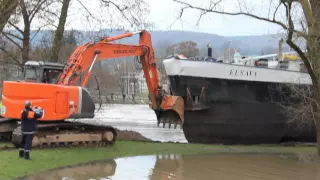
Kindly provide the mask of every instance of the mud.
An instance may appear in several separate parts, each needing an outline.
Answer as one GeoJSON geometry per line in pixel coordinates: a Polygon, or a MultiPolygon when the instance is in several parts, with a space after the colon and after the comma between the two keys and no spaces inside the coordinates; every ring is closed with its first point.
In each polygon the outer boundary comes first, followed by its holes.
{"type": "Polygon", "coordinates": [[[134,131],[122,130],[117,129],[117,140],[130,141],[153,141],[150,139],[145,137],[139,133],[134,131]]]}
{"type": "Polygon", "coordinates": [[[200,180],[218,179],[225,180],[256,180],[260,179],[269,180],[296,180],[304,179],[313,180],[320,179],[320,164],[317,162],[302,162],[297,155],[289,154],[254,154],[244,153],[232,154],[220,153],[222,154],[202,155],[155,155],[130,157],[107,160],[97,161],[80,165],[72,166],[50,170],[25,177],[17,178],[17,180],[40,180],[44,179],[67,180],[73,179],[80,180],[98,180],[113,179],[111,180],[126,179],[153,180],[168,179],[191,180],[195,179],[200,180]]]}

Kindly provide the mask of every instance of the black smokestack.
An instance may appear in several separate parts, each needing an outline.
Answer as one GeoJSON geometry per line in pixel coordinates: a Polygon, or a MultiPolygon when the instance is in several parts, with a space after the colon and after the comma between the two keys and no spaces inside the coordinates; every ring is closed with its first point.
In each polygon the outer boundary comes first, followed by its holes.
{"type": "Polygon", "coordinates": [[[208,57],[212,57],[212,47],[210,42],[207,46],[208,48],[208,57]]]}

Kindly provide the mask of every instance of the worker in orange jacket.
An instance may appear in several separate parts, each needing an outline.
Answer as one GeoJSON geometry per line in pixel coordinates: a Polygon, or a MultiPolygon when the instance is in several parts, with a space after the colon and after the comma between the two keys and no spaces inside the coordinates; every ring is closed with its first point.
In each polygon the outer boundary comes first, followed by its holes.
{"type": "Polygon", "coordinates": [[[19,150],[19,157],[23,158],[23,157],[28,160],[30,159],[30,152],[32,144],[33,136],[36,132],[37,128],[37,119],[42,117],[43,115],[43,111],[41,108],[37,107],[36,106],[33,110],[31,106],[32,105],[31,101],[26,101],[25,104],[25,109],[22,111],[21,116],[21,123],[22,139],[21,144],[19,150]]]}

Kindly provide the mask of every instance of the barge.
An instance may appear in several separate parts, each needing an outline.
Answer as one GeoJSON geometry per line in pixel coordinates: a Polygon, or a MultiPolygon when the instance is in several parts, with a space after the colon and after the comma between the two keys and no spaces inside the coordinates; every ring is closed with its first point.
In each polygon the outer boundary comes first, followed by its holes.
{"type": "Polygon", "coordinates": [[[182,96],[185,102],[185,117],[183,127],[184,135],[189,143],[196,143],[211,144],[215,143],[224,144],[275,144],[287,142],[316,142],[316,135],[314,125],[300,127],[296,122],[288,123],[290,119],[284,112],[283,107],[279,105],[280,99],[277,90],[279,86],[294,84],[302,86],[311,86],[311,80],[309,74],[301,70],[274,68],[280,61],[274,62],[274,55],[266,55],[262,57],[255,57],[245,58],[236,53],[233,61],[227,63],[219,61],[211,57],[209,48],[207,57],[203,59],[187,58],[180,55],[176,55],[166,58],[163,62],[170,84],[170,94],[177,96],[182,96]],[[265,59],[273,57],[269,65],[262,65],[265,59]]]}

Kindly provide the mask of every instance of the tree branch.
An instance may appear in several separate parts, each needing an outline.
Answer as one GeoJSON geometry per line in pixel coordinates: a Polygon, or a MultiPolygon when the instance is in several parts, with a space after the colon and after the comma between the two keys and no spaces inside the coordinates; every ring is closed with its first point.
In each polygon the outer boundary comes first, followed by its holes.
{"type": "Polygon", "coordinates": [[[107,0],[109,1],[105,0],[100,0],[103,2],[109,5],[110,4],[111,4],[117,8],[115,9],[118,9],[124,18],[132,25],[135,24],[131,22],[129,18],[128,18],[124,12],[128,7],[129,6],[125,6],[125,8],[121,8],[120,5],[115,4],[113,1],[107,0]]]}
{"type": "Polygon", "coordinates": [[[92,18],[97,20],[97,18],[95,18],[95,17],[86,7],[81,1],[82,0],[77,0],[80,4],[87,12],[92,18]]]}
{"type": "MultiPolygon", "coordinates": [[[[309,73],[313,83],[315,83],[315,85],[318,85],[318,82],[315,74],[310,63],[310,62],[307,57],[301,49],[300,47],[299,47],[292,41],[293,35],[294,24],[292,20],[291,15],[292,14],[288,13],[287,15],[289,27],[288,28],[288,37],[286,41],[288,45],[292,47],[299,55],[304,63],[309,73]]],[[[291,10],[291,4],[287,5],[289,6],[286,6],[288,12],[291,10]]]]}
{"type": "MultiPolygon", "coordinates": [[[[28,14],[26,6],[24,0],[20,0],[20,4],[22,11],[23,18],[25,27],[26,30],[26,28],[30,27],[29,16],[29,14],[28,14]],[[28,27],[26,27],[27,25],[28,27]]],[[[24,33],[25,32],[21,33],[24,34],[24,33]]]]}
{"type": "Polygon", "coordinates": [[[39,2],[30,13],[29,15],[30,17],[29,22],[31,23],[35,15],[39,12],[42,7],[42,5],[48,0],[44,0],[41,2],[40,0],[39,2]]]}
{"type": "Polygon", "coordinates": [[[1,0],[0,3],[0,32],[2,32],[5,26],[9,20],[11,15],[13,14],[18,5],[18,0],[1,0]]]}
{"type": "Polygon", "coordinates": [[[11,54],[3,47],[0,46],[0,50],[4,52],[6,54],[20,66],[21,64],[18,59],[15,58],[17,57],[15,57],[11,54]]]}
{"type": "Polygon", "coordinates": [[[36,32],[32,38],[31,38],[30,42],[34,41],[33,40],[39,32],[40,32],[41,28],[48,26],[50,24],[45,24],[47,25],[44,25],[38,28],[36,32]]]}
{"type": "Polygon", "coordinates": [[[10,21],[7,23],[16,29],[16,30],[22,34],[23,34],[23,31],[18,27],[10,21]]]}
{"type": "Polygon", "coordinates": [[[9,35],[22,41],[24,39],[14,34],[7,32],[1,32],[5,35],[9,35]]]}
{"type": "MultiPolygon", "coordinates": [[[[173,1],[181,4],[187,6],[181,9],[180,16],[177,18],[181,18],[183,14],[183,11],[188,8],[193,9],[199,10],[203,12],[210,13],[208,12],[213,13],[225,15],[236,16],[242,15],[250,17],[256,19],[261,20],[275,24],[276,24],[282,27],[283,29],[288,30],[290,29],[283,23],[274,19],[271,20],[271,19],[248,13],[242,12],[227,12],[215,10],[214,7],[210,9],[209,8],[207,9],[200,7],[191,5],[191,4],[178,0],[173,0],[173,1]]],[[[297,34],[299,37],[303,37],[306,39],[307,39],[307,35],[303,32],[293,29],[293,32],[297,34]]],[[[217,2],[221,2],[221,0],[217,2]]]]}
{"type": "Polygon", "coordinates": [[[48,10],[47,10],[44,12],[52,15],[57,19],[61,18],[60,17],[60,16],[53,12],[48,10]]]}
{"type": "Polygon", "coordinates": [[[32,14],[37,14],[34,12],[38,12],[36,10],[38,7],[39,3],[43,2],[44,1],[38,0],[36,5],[34,5],[32,9],[28,12],[29,16],[32,14]]]}
{"type": "Polygon", "coordinates": [[[22,47],[16,42],[12,39],[6,34],[3,35],[8,39],[8,40],[14,44],[21,50],[22,50],[22,47]]]}
{"type": "Polygon", "coordinates": [[[281,4],[281,3],[280,1],[273,15],[273,21],[276,21],[276,18],[275,17],[277,13],[279,8],[280,8],[281,4]]]}

